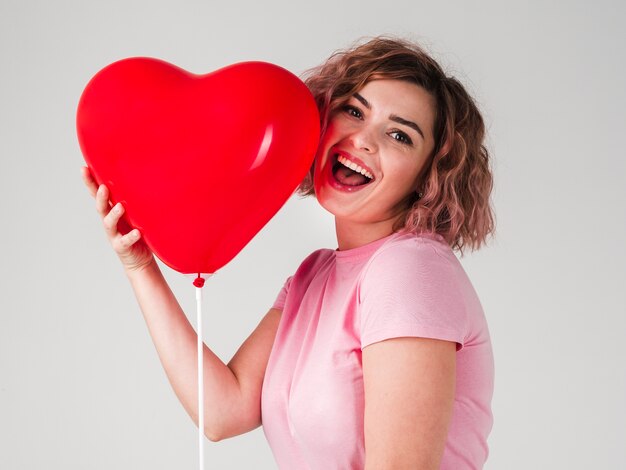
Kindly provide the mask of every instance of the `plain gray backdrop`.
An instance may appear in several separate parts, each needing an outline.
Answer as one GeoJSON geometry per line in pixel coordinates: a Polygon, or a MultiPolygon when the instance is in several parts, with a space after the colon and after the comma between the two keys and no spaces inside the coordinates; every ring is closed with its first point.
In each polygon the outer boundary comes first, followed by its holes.
{"type": "MultiPolygon", "coordinates": [[[[114,60],[137,55],[159,57],[195,73],[206,73],[235,62],[253,60],[271,61],[299,74],[360,37],[388,33],[421,41],[474,95],[486,118],[496,181],[493,198],[497,215],[497,238],[487,247],[461,259],[482,301],[490,327],[495,354],[496,378],[488,469],[626,469],[626,374],[621,343],[625,332],[626,249],[624,128],[626,123],[624,3],[616,1],[376,1],[248,2],[178,1],[0,1],[0,206],[2,215],[0,281],[0,469],[197,468],[196,429],[167,382],[130,287],[104,233],[93,202],[79,176],[83,162],[75,132],[75,112],[79,96],[92,75],[114,60]]],[[[272,303],[284,280],[308,253],[320,247],[336,248],[332,218],[313,200],[291,199],[258,236],[204,287],[205,342],[227,362],[272,303]]],[[[276,469],[261,428],[219,443],[205,442],[206,469],[276,469]]],[[[161,265],[184,310],[195,321],[195,295],[191,280],[161,265]]]]}

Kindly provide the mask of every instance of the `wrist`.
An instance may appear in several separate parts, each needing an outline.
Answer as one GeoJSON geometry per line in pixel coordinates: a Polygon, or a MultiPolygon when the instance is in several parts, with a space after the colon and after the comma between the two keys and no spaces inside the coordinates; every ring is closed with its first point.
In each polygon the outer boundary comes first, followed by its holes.
{"type": "Polygon", "coordinates": [[[130,278],[143,275],[144,274],[158,269],[158,264],[157,266],[156,260],[154,256],[147,262],[139,265],[131,266],[124,266],[124,270],[127,276],[130,278]]]}

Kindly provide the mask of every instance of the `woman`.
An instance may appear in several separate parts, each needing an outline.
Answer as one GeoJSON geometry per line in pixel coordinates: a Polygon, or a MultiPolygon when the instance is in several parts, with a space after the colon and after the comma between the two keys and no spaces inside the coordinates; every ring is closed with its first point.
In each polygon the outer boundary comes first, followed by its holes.
{"type": "MultiPolygon", "coordinates": [[[[415,44],[379,37],[331,57],[324,65],[310,71],[306,82],[316,98],[322,117],[322,138],[311,174],[299,189],[305,194],[312,194],[335,216],[338,250],[316,250],[287,281],[269,312],[227,365],[205,347],[205,433],[213,442],[249,431],[262,425],[280,469],[452,469],[481,468],[488,455],[486,440],[492,425],[493,358],[487,325],[477,295],[452,250],[478,249],[493,231],[493,216],[489,201],[492,183],[488,154],[483,145],[484,125],[475,103],[456,79],[447,77],[437,63],[415,44]]],[[[97,188],[86,167],[82,174],[93,195],[109,238],[124,265],[171,384],[187,412],[197,423],[195,334],[136,229],[123,236],[116,227],[124,208],[119,203],[110,211],[106,186],[97,188]]]]}

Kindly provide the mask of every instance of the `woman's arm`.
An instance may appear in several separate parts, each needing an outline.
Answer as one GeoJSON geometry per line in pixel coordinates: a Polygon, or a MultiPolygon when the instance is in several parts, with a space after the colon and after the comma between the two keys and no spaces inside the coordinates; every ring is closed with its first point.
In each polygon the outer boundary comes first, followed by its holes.
{"type": "Polygon", "coordinates": [[[455,390],[456,342],[414,337],[401,337],[378,342],[365,347],[362,354],[365,395],[365,416],[364,421],[366,469],[384,470],[389,469],[434,470],[439,469],[451,416],[455,390]]]}
{"type": "MultiPolygon", "coordinates": [[[[103,185],[99,187],[87,167],[82,167],[81,172],[84,183],[96,201],[96,208],[102,219],[106,235],[119,258],[130,281],[167,376],[176,394],[192,419],[198,424],[197,383],[197,336],[164,278],[148,246],[144,243],[138,230],[131,230],[121,218],[124,212],[124,205],[118,204],[112,209],[107,186],[103,185]]],[[[259,426],[261,422],[260,402],[263,378],[281,314],[280,310],[270,310],[227,366],[208,347],[204,347],[205,428],[204,433],[210,440],[216,440],[246,432],[259,426]]]]}
{"type": "MultiPolygon", "coordinates": [[[[253,430],[261,424],[261,391],[264,375],[281,314],[279,310],[271,309],[239,349],[227,366],[209,348],[204,345],[204,388],[205,434],[212,442],[253,430]]],[[[163,276],[157,264],[153,262],[143,269],[127,272],[150,333],[167,376],[178,398],[194,422],[198,424],[197,381],[197,336],[163,276]]]]}

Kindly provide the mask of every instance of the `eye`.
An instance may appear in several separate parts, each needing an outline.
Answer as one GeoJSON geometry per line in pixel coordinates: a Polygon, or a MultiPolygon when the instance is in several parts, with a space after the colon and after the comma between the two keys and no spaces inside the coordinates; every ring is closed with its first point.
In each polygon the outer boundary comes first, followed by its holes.
{"type": "Polygon", "coordinates": [[[412,145],[412,143],[413,143],[411,139],[407,134],[402,131],[396,130],[392,131],[391,131],[389,135],[395,140],[401,143],[408,145],[412,145]]]}
{"type": "Polygon", "coordinates": [[[349,115],[354,117],[358,119],[362,119],[363,117],[361,110],[357,107],[352,105],[344,105],[342,108],[343,111],[349,115]]]}

